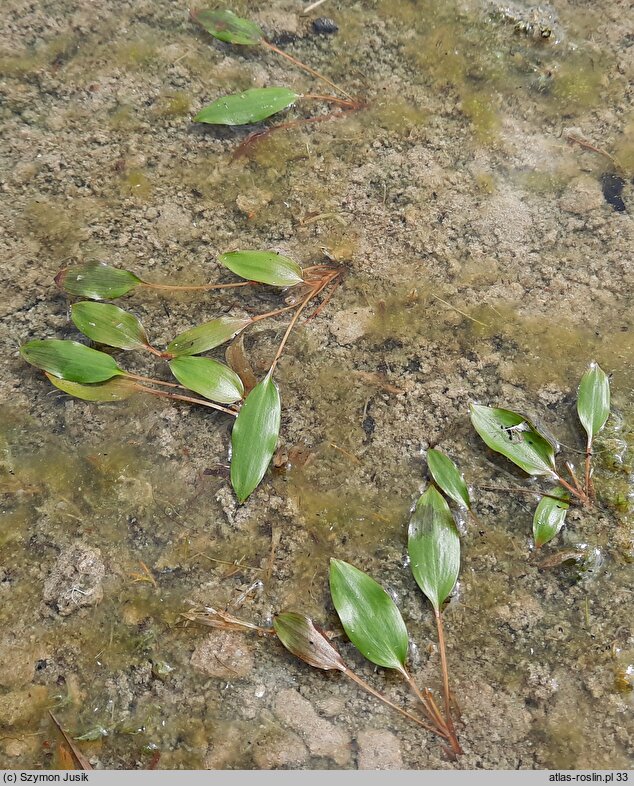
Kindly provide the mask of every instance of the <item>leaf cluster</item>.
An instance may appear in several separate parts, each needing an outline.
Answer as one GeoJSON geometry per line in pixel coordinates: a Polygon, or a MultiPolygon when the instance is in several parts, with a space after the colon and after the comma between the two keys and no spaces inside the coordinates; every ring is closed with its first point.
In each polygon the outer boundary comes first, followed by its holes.
{"type": "Polygon", "coordinates": [[[243,283],[194,286],[149,283],[129,271],[117,269],[101,263],[90,263],[62,270],[55,279],[58,286],[70,295],[92,299],[73,303],[69,312],[76,328],[95,344],[126,351],[147,351],[167,364],[174,382],[138,376],[127,371],[109,354],[73,340],[50,339],[29,341],[20,348],[23,359],[44,372],[53,385],[64,392],[87,401],[116,402],[140,392],[204,405],[236,417],[231,440],[231,483],[240,502],[244,502],[262,480],[276,448],[281,420],[281,405],[278,387],[271,376],[298,312],[339,273],[317,267],[304,270],[293,260],[270,251],[234,251],[220,255],[220,262],[241,279],[243,283]],[[256,283],[281,288],[308,287],[308,295],[296,305],[252,317],[219,316],[173,337],[164,350],[157,349],[150,342],[146,329],[135,315],[113,304],[100,301],[121,296],[141,287],[166,290],[209,289],[247,286],[256,283]],[[297,310],[268,374],[246,394],[241,376],[229,366],[203,354],[224,344],[259,320],[291,310],[297,310]]]}
{"type": "Polygon", "coordinates": [[[591,477],[592,446],[595,437],[603,428],[610,414],[610,395],[609,378],[594,360],[584,374],[578,388],[576,407],[579,420],[586,433],[586,453],[583,479],[579,480],[570,461],[564,463],[571,480],[564,478],[561,470],[557,466],[557,455],[560,451],[560,445],[542,426],[526,415],[510,410],[490,407],[472,403],[470,408],[471,421],[476,431],[488,447],[504,456],[531,476],[544,477],[558,484],[543,493],[533,516],[533,534],[536,547],[539,548],[554,538],[564,525],[567,511],[574,498],[585,506],[590,504],[594,493],[591,477]]]}

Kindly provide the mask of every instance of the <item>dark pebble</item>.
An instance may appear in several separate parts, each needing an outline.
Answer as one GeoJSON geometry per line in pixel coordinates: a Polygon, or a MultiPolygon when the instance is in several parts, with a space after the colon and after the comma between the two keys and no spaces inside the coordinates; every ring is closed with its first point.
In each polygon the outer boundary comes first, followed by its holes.
{"type": "Polygon", "coordinates": [[[337,33],[339,29],[334,20],[326,17],[319,17],[313,21],[312,26],[315,33],[322,35],[331,35],[337,33]]]}
{"type": "Polygon", "coordinates": [[[623,178],[613,173],[603,173],[600,180],[602,188],[603,195],[607,203],[611,205],[616,212],[626,212],[626,206],[621,196],[625,182],[623,178]]]}

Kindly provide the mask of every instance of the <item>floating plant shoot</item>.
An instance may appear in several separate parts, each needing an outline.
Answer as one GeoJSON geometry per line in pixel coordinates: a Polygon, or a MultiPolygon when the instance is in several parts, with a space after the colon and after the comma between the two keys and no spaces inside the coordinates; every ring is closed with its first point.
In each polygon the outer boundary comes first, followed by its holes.
{"type": "MultiPolygon", "coordinates": [[[[289,257],[271,251],[241,250],[224,253],[218,258],[221,264],[243,280],[238,283],[197,285],[155,284],[144,281],[133,273],[100,263],[90,263],[61,270],[54,281],[69,294],[91,299],[72,304],[70,312],[73,323],[86,337],[99,344],[126,351],[145,350],[164,362],[177,382],[137,375],[124,370],[111,355],[71,340],[50,339],[26,342],[19,350],[26,361],[43,371],[54,386],[66,393],[86,401],[101,402],[119,402],[139,393],[195,404],[221,411],[235,418],[231,442],[231,483],[240,502],[244,502],[263,479],[277,444],[281,419],[280,396],[273,374],[298,318],[307,305],[340,276],[341,270],[323,264],[303,268],[289,257]],[[151,345],[144,327],[135,315],[115,305],[96,301],[118,297],[140,286],[170,291],[222,289],[258,285],[270,286],[281,291],[296,287],[298,294],[287,299],[288,305],[250,317],[222,315],[177,334],[162,351],[151,345]],[[263,380],[248,379],[249,385],[246,391],[240,374],[217,359],[197,356],[228,342],[254,323],[294,311],[263,380]]],[[[328,301],[326,297],[315,313],[328,301]]]]}
{"type": "Polygon", "coordinates": [[[190,11],[191,18],[215,38],[223,42],[241,46],[260,46],[277,54],[327,84],[332,88],[352,100],[352,96],[348,92],[314,69],[285,52],[266,40],[263,32],[259,26],[250,20],[239,17],[230,10],[199,9],[190,11]]]}
{"type": "Polygon", "coordinates": [[[564,466],[571,480],[566,479],[556,465],[557,454],[561,447],[555,438],[532,419],[514,411],[489,407],[471,403],[471,422],[483,441],[493,450],[503,455],[530,475],[555,480],[560,485],[543,493],[533,517],[533,533],[536,547],[539,548],[554,538],[564,525],[567,511],[571,503],[576,500],[585,506],[589,505],[593,496],[591,463],[593,440],[603,428],[610,414],[610,391],[608,375],[593,360],[580,381],[577,398],[577,411],[579,419],[586,433],[585,464],[583,483],[578,478],[573,465],[570,461],[564,461],[564,466]]]}
{"type": "MultiPolygon", "coordinates": [[[[455,755],[462,753],[448,710],[449,706],[448,681],[446,674],[446,660],[442,649],[443,682],[446,687],[446,718],[443,717],[430,690],[420,690],[406,666],[410,638],[399,610],[389,594],[372,578],[343,560],[331,559],[330,586],[333,603],[348,637],[357,649],[369,660],[377,665],[398,671],[412,689],[421,704],[429,724],[429,729],[447,741],[455,755]]],[[[445,647],[440,626],[441,648],[445,647]]],[[[434,490],[438,497],[446,504],[438,492],[434,490]]]]}
{"type": "Polygon", "coordinates": [[[429,486],[419,499],[409,523],[408,534],[408,549],[411,570],[417,584],[433,606],[438,635],[442,674],[445,715],[444,719],[454,753],[461,753],[451,715],[451,699],[442,615],[442,606],[454,588],[459,574],[460,564],[460,542],[457,529],[447,503],[435,487],[429,486]]]}
{"type": "Polygon", "coordinates": [[[312,667],[327,671],[337,670],[363,689],[406,718],[432,733],[436,733],[436,729],[393,702],[376,690],[352,670],[326,636],[313,622],[310,618],[297,612],[285,611],[276,615],[273,621],[274,629],[280,642],[291,653],[312,667]]]}

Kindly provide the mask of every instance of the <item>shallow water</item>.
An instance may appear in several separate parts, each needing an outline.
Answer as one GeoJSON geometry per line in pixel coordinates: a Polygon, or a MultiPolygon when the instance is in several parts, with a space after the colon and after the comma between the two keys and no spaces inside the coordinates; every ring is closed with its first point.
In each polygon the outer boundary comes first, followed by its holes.
{"type": "MultiPolygon", "coordinates": [[[[634,120],[628,86],[634,67],[623,20],[627,5],[606,0],[584,10],[562,1],[535,13],[525,5],[386,1],[323,5],[340,27],[336,36],[315,36],[296,2],[238,3],[234,10],[255,16],[273,40],[367,101],[367,108],[334,120],[278,131],[252,145],[243,158],[231,156],[247,131],[195,127],[191,116],[217,95],[253,86],[288,84],[299,92],[322,92],[308,76],[268,54],[214,43],[169,2],[87,4],[81,0],[54,0],[39,7],[11,0],[0,48],[3,136],[1,221],[4,335],[0,443],[1,530],[0,765],[29,768],[63,764],[49,708],[97,767],[186,768],[403,766],[407,768],[623,768],[631,765],[632,638],[630,630],[633,484],[632,232],[634,120]],[[77,337],[53,278],[60,266],[97,257],[156,281],[199,282],[222,278],[215,255],[231,247],[276,248],[305,265],[331,262],[345,266],[346,277],[322,312],[296,331],[278,371],[284,410],[279,462],[245,506],[237,507],[226,478],[230,425],[222,416],[140,397],[113,406],[63,398],[20,360],[15,346],[31,338],[77,337]],[[310,671],[265,637],[216,634],[182,615],[210,605],[268,626],[275,611],[293,607],[338,630],[327,588],[328,558],[346,558],[379,579],[398,600],[410,630],[412,667],[422,685],[440,687],[433,619],[406,566],[407,513],[425,485],[425,449],[436,445],[457,460],[473,488],[477,521],[461,518],[462,568],[459,585],[445,613],[451,681],[462,714],[458,733],[466,755],[449,763],[437,743],[335,676],[310,671]],[[577,381],[592,358],[612,373],[613,414],[597,445],[595,507],[571,510],[564,531],[538,556],[530,546],[534,495],[487,490],[483,486],[537,488],[502,459],[487,452],[467,421],[469,400],[534,412],[567,446],[583,448],[573,408],[577,381]],[[603,196],[600,178],[608,172],[622,178],[625,211],[616,210],[603,196]],[[562,551],[561,563],[539,568],[540,560],[562,551]]],[[[220,313],[260,313],[282,304],[277,293],[159,296],[139,292],[118,302],[141,318],[155,346],[220,313]]],[[[287,323],[281,319],[257,325],[244,343],[257,374],[266,370],[287,323]]],[[[393,675],[373,670],[338,638],[344,656],[377,687],[406,702],[406,692],[393,675]]],[[[150,360],[129,352],[120,362],[135,373],[166,373],[150,360]]],[[[293,120],[327,110],[308,104],[288,112],[293,120]]]]}

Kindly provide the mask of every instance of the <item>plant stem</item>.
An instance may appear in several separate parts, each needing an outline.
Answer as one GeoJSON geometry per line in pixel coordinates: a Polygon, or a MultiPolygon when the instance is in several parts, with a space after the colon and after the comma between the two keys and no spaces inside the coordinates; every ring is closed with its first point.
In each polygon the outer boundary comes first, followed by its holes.
{"type": "Polygon", "coordinates": [[[447,735],[441,732],[437,729],[430,726],[423,721],[392,702],[386,696],[382,695],[350,669],[346,668],[342,673],[376,698],[402,715],[420,726],[433,733],[446,739],[449,739],[447,735]]]}
{"type": "Polygon", "coordinates": [[[588,495],[591,495],[593,491],[592,487],[591,478],[591,465],[592,447],[592,443],[591,439],[588,439],[586,450],[585,461],[585,490],[588,495]]]}
{"type": "Polygon", "coordinates": [[[233,417],[237,417],[237,412],[217,404],[192,397],[157,390],[141,385],[136,385],[137,389],[155,396],[162,397],[174,400],[180,400],[201,405],[232,415],[233,417]]]}
{"type": "Polygon", "coordinates": [[[449,682],[444,635],[442,620],[440,609],[435,609],[435,613],[438,635],[442,674],[443,678],[443,689],[445,708],[446,722],[450,735],[450,741],[453,751],[458,754],[463,752],[457,739],[451,715],[449,682]]]}
{"type": "Polygon", "coordinates": [[[131,379],[167,387],[178,388],[182,390],[188,390],[181,385],[174,383],[138,375],[132,374],[128,372],[125,372],[125,376],[131,378],[131,379]]]}
{"type": "Polygon", "coordinates": [[[404,675],[410,687],[423,706],[430,720],[438,729],[438,733],[448,739],[449,735],[449,731],[446,723],[439,711],[431,694],[427,689],[425,692],[421,691],[411,675],[406,671],[404,675]]]}
{"type": "Polygon", "coordinates": [[[351,100],[354,100],[353,97],[342,88],[337,85],[326,77],[302,62],[267,41],[262,38],[261,42],[263,46],[278,54],[322,81],[326,83],[331,87],[344,95],[351,100]]]}
{"type": "Polygon", "coordinates": [[[526,489],[509,487],[488,486],[484,485],[476,487],[482,490],[488,490],[510,492],[515,493],[536,495],[561,501],[561,498],[556,496],[556,495],[545,493],[539,490],[526,489]]]}
{"type": "Polygon", "coordinates": [[[572,465],[570,462],[566,461],[565,464],[567,470],[572,479],[574,484],[578,491],[583,492],[584,491],[579,482],[577,478],[572,465]]]}
{"type": "Polygon", "coordinates": [[[280,358],[286,343],[294,326],[302,311],[306,307],[310,301],[323,287],[316,287],[310,291],[306,298],[302,301],[287,328],[269,370],[269,376],[273,372],[280,358]]]}
{"type": "Polygon", "coordinates": [[[141,282],[138,286],[143,286],[148,288],[173,291],[205,291],[219,289],[235,288],[253,285],[256,282],[247,281],[238,283],[218,284],[190,285],[175,285],[141,282]]]}
{"type": "Polygon", "coordinates": [[[255,316],[256,317],[251,318],[251,325],[259,321],[279,315],[293,309],[297,308],[300,304],[295,302],[294,304],[269,312],[255,316]]]}
{"type": "Polygon", "coordinates": [[[558,475],[557,476],[558,482],[572,494],[576,497],[581,500],[584,505],[587,505],[589,502],[589,498],[586,493],[582,491],[578,491],[575,487],[568,483],[565,479],[558,475]]]}
{"type": "Polygon", "coordinates": [[[353,100],[342,99],[334,96],[313,94],[303,94],[301,98],[319,100],[329,102],[334,102],[353,109],[359,108],[362,105],[358,102],[353,100]]]}

